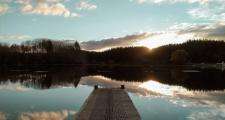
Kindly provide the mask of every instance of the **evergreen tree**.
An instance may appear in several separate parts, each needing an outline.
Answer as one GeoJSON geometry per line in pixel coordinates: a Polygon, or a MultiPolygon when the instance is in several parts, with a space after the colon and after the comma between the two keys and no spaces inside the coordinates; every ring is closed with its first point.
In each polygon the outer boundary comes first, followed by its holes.
{"type": "Polygon", "coordinates": [[[76,51],[80,51],[81,49],[79,43],[76,41],[74,44],[74,50],[76,51]]]}

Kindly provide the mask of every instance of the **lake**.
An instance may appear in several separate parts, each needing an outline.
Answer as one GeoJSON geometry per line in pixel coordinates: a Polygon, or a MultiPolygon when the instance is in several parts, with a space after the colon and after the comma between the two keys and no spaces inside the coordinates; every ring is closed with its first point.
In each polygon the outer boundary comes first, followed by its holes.
{"type": "Polygon", "coordinates": [[[147,120],[151,119],[156,120],[209,120],[213,119],[218,120],[225,120],[225,72],[218,70],[199,70],[179,68],[173,69],[156,68],[154,69],[139,67],[66,67],[62,68],[54,67],[56,68],[14,69],[1,70],[0,75],[0,120],[17,120],[56,119],[62,120],[65,119],[72,120],[86,99],[93,90],[93,86],[97,84],[101,87],[108,87],[106,88],[118,87],[121,85],[125,85],[127,91],[143,120],[147,120]]]}

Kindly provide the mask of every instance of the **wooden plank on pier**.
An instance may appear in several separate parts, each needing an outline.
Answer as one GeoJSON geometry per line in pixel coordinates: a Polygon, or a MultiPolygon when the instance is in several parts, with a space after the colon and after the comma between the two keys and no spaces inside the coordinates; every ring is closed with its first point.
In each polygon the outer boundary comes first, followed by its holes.
{"type": "Polygon", "coordinates": [[[75,117],[75,120],[140,120],[141,118],[133,104],[132,101],[125,90],[124,89],[120,89],[112,88],[111,89],[107,88],[100,88],[94,90],[85,102],[81,109],[77,114],[75,117]]]}

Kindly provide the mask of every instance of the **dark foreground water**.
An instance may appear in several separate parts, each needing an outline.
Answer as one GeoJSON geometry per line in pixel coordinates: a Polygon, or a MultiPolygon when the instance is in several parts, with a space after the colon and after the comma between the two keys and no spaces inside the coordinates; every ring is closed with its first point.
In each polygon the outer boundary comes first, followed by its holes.
{"type": "Polygon", "coordinates": [[[73,119],[88,96],[92,92],[94,84],[98,84],[102,87],[118,87],[122,84],[124,84],[135,106],[138,110],[143,120],[147,120],[151,119],[156,120],[218,120],[225,120],[225,73],[218,70],[208,70],[172,69],[162,69],[134,68],[96,68],[78,67],[76,68],[57,68],[34,70],[5,70],[0,72],[0,120],[17,120],[41,120],[56,119],[60,120],[69,119],[73,119]]]}

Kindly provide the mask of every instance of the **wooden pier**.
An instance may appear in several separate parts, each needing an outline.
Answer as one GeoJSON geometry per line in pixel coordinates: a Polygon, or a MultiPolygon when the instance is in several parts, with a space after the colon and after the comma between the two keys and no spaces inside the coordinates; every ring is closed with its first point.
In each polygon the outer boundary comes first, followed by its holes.
{"type": "Polygon", "coordinates": [[[97,88],[96,86],[94,90],[85,102],[82,107],[80,111],[76,114],[75,119],[76,120],[141,120],[140,116],[138,112],[134,106],[131,99],[130,98],[124,88],[124,86],[120,87],[122,88],[97,88]]]}

